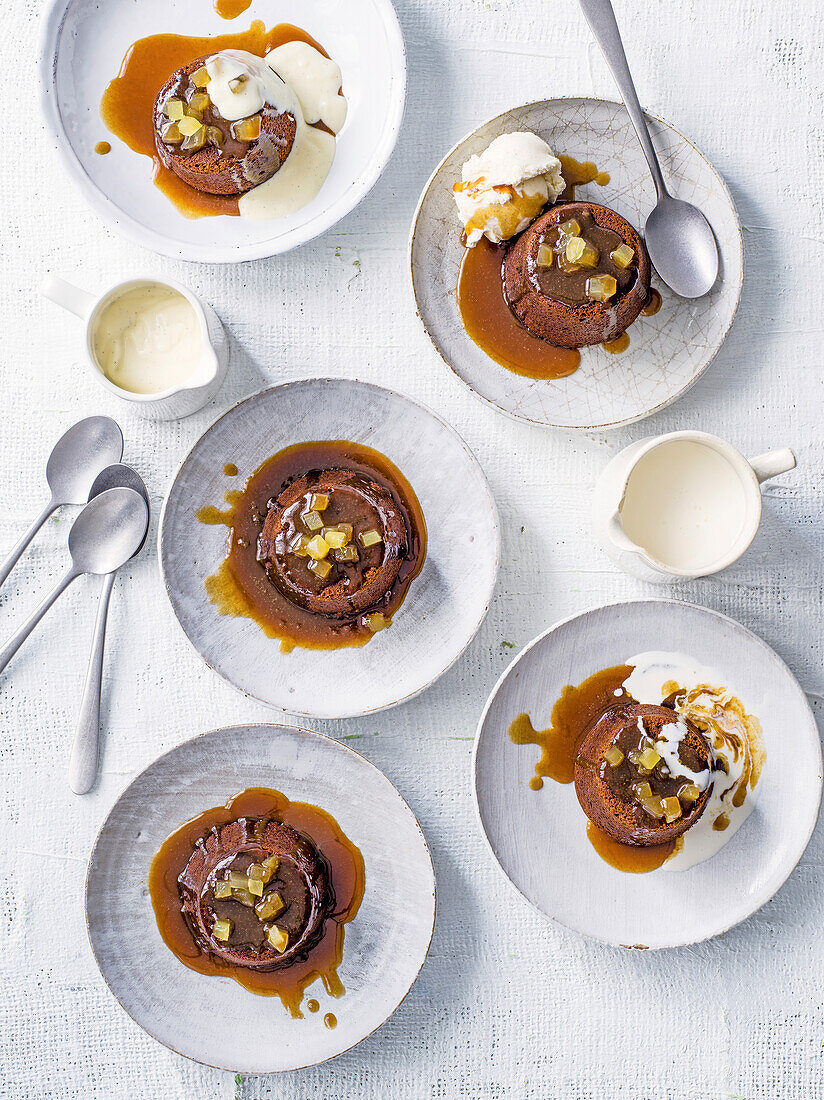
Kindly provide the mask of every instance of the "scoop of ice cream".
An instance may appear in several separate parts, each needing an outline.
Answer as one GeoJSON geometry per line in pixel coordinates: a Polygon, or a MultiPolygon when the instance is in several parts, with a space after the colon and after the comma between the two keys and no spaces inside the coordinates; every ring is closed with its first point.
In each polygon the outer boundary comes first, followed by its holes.
{"type": "Polygon", "coordinates": [[[453,187],[458,213],[463,223],[467,247],[473,247],[484,234],[494,244],[509,239],[526,228],[548,202],[554,202],[565,187],[560,162],[544,140],[531,132],[512,132],[495,138],[483,153],[470,157],[462,167],[462,180],[453,187]]]}

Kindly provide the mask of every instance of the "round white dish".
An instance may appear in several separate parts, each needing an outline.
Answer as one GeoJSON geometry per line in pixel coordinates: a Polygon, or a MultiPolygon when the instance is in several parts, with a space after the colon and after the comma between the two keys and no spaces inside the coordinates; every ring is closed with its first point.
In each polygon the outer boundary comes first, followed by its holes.
{"type": "Polygon", "coordinates": [[[91,854],[86,883],[86,920],[93,953],[107,985],[126,1012],[151,1036],[180,1054],[216,1068],[252,1074],[297,1069],[332,1058],[364,1039],[393,1013],[413,985],[429,950],[435,915],[435,879],[428,848],[414,814],[388,779],[358,753],[321,734],[286,726],[250,725],[214,730],[179,745],[155,761],[125,789],[102,826],[91,854]],[[294,1020],[277,997],[256,996],[231,979],[202,975],[182,965],[160,938],[146,884],[151,859],[167,837],[184,822],[253,785],[273,787],[294,800],[313,803],[330,813],[365,857],[365,892],[359,911],[346,927],[340,977],[347,991],[341,999],[327,997],[319,979],[305,994],[321,1001],[320,1011],[294,1020]],[[331,1010],[338,1019],[334,1031],[324,1026],[323,1015],[331,1010]]]}
{"type": "Polygon", "coordinates": [[[204,0],[110,0],[53,0],[44,18],[40,55],[40,79],[42,104],[48,127],[72,179],[96,213],[113,229],[160,254],[191,261],[229,263],[275,255],[309,241],[333,226],[363,199],[379,177],[394,148],[402,120],[406,81],[406,57],[399,24],[390,0],[281,0],[276,11],[256,0],[243,16],[230,22],[220,18],[204,0]],[[247,29],[253,19],[296,24],[317,39],[341,67],[349,116],[339,136],[334,164],[318,196],[300,211],[281,219],[261,223],[227,216],[187,219],[151,182],[151,162],[108,133],[99,115],[99,103],[108,82],[116,76],[122,59],[134,40],[158,33],[209,35],[247,29]],[[94,145],[107,138],[113,147],[107,156],[95,154],[94,145]]]}
{"type": "Polygon", "coordinates": [[[246,694],[289,713],[325,719],[356,716],[388,708],[423,691],[455,661],[475,635],[488,609],[498,570],[500,537],[495,502],[478,462],[454,430],[424,406],[390,390],[348,379],[308,379],[279,385],[248,398],[219,419],[194,446],[175,477],[164,504],[159,531],[160,566],[173,609],[190,641],[213,669],[246,694]],[[226,528],[198,523],[194,512],[203,505],[221,505],[225,490],[237,487],[270,456],[295,443],[340,438],[376,449],[391,460],[412,485],[423,511],[428,531],[427,558],[389,629],[380,632],[363,647],[328,650],[295,649],[286,655],[251,619],[221,616],[205,595],[204,582],[225,556],[226,528]],[[241,477],[230,481],[222,472],[225,463],[237,465],[241,477]]]}
{"type": "Polygon", "coordinates": [[[650,600],[605,605],[564,620],[537,637],[513,661],[494,688],[479,723],[473,762],[475,798],[481,825],[492,852],[508,880],[540,912],[572,930],[612,945],[663,948],[695,943],[725,931],[757,910],[780,888],[804,852],[818,817],[822,788],[822,756],[817,727],[805,695],[786,665],[764,642],[735,621],[707,609],[670,600],[650,600]],[[511,742],[507,727],[521,712],[528,712],[537,729],[548,726],[553,705],[565,684],[578,684],[598,670],[623,663],[628,657],[652,649],[690,655],[727,676],[729,686],[762,724],[766,759],[750,816],[717,855],[686,870],[630,874],[615,869],[602,860],[587,838],[585,817],[572,785],[545,780],[542,790],[529,789],[539,749],[511,742]]]}
{"type": "Polygon", "coordinates": [[[662,294],[662,306],[656,315],[640,319],[629,328],[630,347],[620,355],[610,354],[598,346],[582,349],[581,367],[572,375],[558,380],[537,380],[515,374],[490,359],[464,331],[455,294],[463,248],[452,189],[468,156],[481,152],[498,135],[517,130],[533,130],[555,150],[583,161],[593,161],[611,177],[608,185],[576,187],[576,198],[610,206],[640,230],[656,199],[650,174],[624,106],[616,102],[582,98],[539,101],[505,112],[479,127],[454,147],[439,164],[424,189],[413,222],[410,240],[411,278],[419,316],[437,351],[460,379],[480,398],[516,419],[561,428],[607,429],[640,420],[675,400],[698,379],[720,348],[735,315],[743,278],[743,245],[739,221],[727,186],[706,158],[669,123],[646,115],[667,183],[676,197],[696,203],[706,215],[716,235],[720,259],[719,278],[713,290],[702,299],[679,299],[653,274],[653,286],[662,294]]]}

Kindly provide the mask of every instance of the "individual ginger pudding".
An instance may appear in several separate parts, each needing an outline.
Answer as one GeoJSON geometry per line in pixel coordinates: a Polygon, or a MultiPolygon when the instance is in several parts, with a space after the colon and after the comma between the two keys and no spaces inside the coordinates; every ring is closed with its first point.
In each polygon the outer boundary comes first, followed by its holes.
{"type": "Polygon", "coordinates": [[[203,39],[159,34],[135,43],[124,58],[119,76],[109,84],[100,111],[109,129],[136,151],[151,156],[155,164],[154,181],[187,217],[231,213],[255,220],[276,219],[298,211],[318,194],[331,168],[336,148],[336,136],[345,123],[347,107],[340,68],[305,31],[283,24],[267,32],[262,23],[253,23],[249,31],[203,39]]]}
{"type": "Polygon", "coordinates": [[[284,652],[296,646],[326,648],[363,645],[389,625],[423,565],[426,551],[426,526],[421,508],[409,483],[386,457],[369,448],[342,441],[302,443],[275,454],[250,477],[241,491],[227,490],[228,512],[207,505],[196,513],[202,523],[224,523],[230,527],[226,559],[206,583],[207,593],[220,613],[251,617],[269,636],[279,638],[284,652]]]}
{"type": "Polygon", "coordinates": [[[149,891],[162,939],[184,965],[203,974],[231,977],[253,993],[279,996],[292,1016],[300,1017],[304,989],[320,976],[329,995],[339,997],[345,992],[336,972],[342,956],[345,925],[355,918],[364,893],[364,863],[360,852],[330,816],[317,806],[291,801],[279,791],[253,787],[231,798],[226,805],[204,811],[172,834],[157,853],[149,871],[149,891]]]}
{"type": "Polygon", "coordinates": [[[540,790],[545,777],[564,783],[574,782],[577,798],[587,819],[587,833],[595,849],[608,862],[621,871],[650,871],[665,865],[669,869],[685,869],[714,855],[750,814],[765,755],[760,725],[714,670],[707,669],[685,655],[650,652],[627,658],[625,663],[595,673],[576,687],[566,686],[553,709],[551,727],[538,731],[525,713],[510,724],[510,738],[518,744],[536,744],[542,749],[531,786],[540,790]]]}

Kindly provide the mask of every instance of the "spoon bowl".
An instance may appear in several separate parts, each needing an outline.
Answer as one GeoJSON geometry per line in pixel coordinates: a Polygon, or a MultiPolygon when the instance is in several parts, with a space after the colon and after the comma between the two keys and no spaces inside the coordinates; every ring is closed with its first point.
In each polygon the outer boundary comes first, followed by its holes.
{"type": "MultiPolygon", "coordinates": [[[[142,496],[148,508],[151,508],[147,489],[142,477],[130,466],[121,462],[116,462],[106,467],[94,480],[88,496],[89,500],[112,488],[124,487],[132,490],[142,496]]],[[[135,557],[144,546],[149,530],[147,516],[147,524],[143,539],[134,554],[135,557]]]]}
{"type": "Polygon", "coordinates": [[[698,298],[707,293],[716,282],[719,264],[717,244],[711,227],[699,209],[690,203],[664,194],[650,213],[645,224],[645,242],[652,262],[660,278],[677,294],[685,298],[698,298]]]}
{"type": "Polygon", "coordinates": [[[69,549],[75,574],[107,574],[119,568],[135,554],[145,537],[148,521],[149,509],[142,495],[127,487],[116,487],[104,491],[90,501],[77,518],[69,534],[69,549]]]}
{"type": "Polygon", "coordinates": [[[119,461],[123,452],[123,439],[120,427],[107,416],[93,416],[80,421],[71,427],[54,446],[46,467],[46,478],[55,504],[85,504],[94,480],[104,468],[119,461]]]}

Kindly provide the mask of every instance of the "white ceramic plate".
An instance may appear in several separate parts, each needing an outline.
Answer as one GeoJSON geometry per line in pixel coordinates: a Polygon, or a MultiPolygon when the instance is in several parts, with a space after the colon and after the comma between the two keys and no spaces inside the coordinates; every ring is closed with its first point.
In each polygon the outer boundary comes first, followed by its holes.
{"type": "Polygon", "coordinates": [[[816,724],[804,694],[786,665],[766,644],[735,621],[704,608],[666,599],[605,605],[559,623],[530,643],[515,659],[494,688],[480,721],[474,755],[475,796],[481,823],[492,851],[507,878],[540,912],[575,931],[609,944],[663,948],[698,942],[722,932],[751,915],[779,889],[803,854],[817,820],[822,788],[822,755],[816,724]],[[578,684],[598,670],[620,664],[633,654],[654,650],[687,654],[727,676],[729,685],[762,724],[767,760],[754,794],[755,808],[739,830],[714,857],[687,870],[629,874],[608,866],[591,846],[573,786],[546,780],[539,792],[528,788],[540,750],[512,743],[507,726],[519,713],[528,712],[537,728],[548,727],[552,707],[565,684],[578,684]]]}
{"type": "Polygon", "coordinates": [[[717,237],[720,255],[720,277],[713,290],[704,298],[691,301],[676,297],[653,275],[653,285],[662,293],[663,305],[655,316],[639,319],[630,329],[630,349],[616,356],[597,346],[583,349],[580,368],[571,376],[556,380],[535,380],[512,373],[488,357],[465,333],[457,306],[455,291],[463,250],[452,188],[466,159],[502,133],[523,129],[537,132],[553,149],[583,161],[593,161],[610,176],[610,184],[576,188],[577,198],[610,206],[641,230],[656,198],[644,157],[623,105],[603,100],[572,98],[537,102],[511,110],[487,122],[454,147],[440,163],[424,189],[412,226],[410,245],[411,272],[418,313],[437,351],[461,380],[480,398],[513,417],[544,425],[566,428],[608,428],[636,421],[671,403],[694,383],[715,356],[731,324],[738,304],[743,276],[743,250],[740,226],[727,186],[706,158],[676,129],[651,115],[647,117],[665,178],[676,197],[696,203],[706,215],[717,237]]]}
{"type": "Polygon", "coordinates": [[[94,210],[112,228],[160,254],[186,260],[223,263],[254,259],[284,252],[318,236],[351,211],[372,188],[392,153],[400,127],[405,97],[406,61],[401,31],[390,0],[280,0],[274,5],[255,0],[246,14],[230,22],[219,18],[207,0],[53,0],[44,19],[40,79],[46,120],[70,174],[94,210]],[[151,162],[108,134],[99,116],[99,103],[109,81],[117,74],[122,58],[134,40],[158,33],[209,35],[248,29],[252,19],[296,24],[320,42],[340,66],[350,114],[339,136],[334,165],[318,196],[301,211],[282,219],[260,223],[229,216],[186,219],[151,182],[151,162]],[[104,157],[94,153],[94,146],[101,138],[110,140],[113,151],[104,157]]]}
{"type": "Polygon", "coordinates": [[[443,673],[467,647],[487,612],[498,570],[499,534],[496,506],[480,465],[454,430],[429,410],[406,397],[373,385],[345,379],[309,379],[274,387],[249,398],[221,417],[199,440],[177,473],[164,505],[159,532],[160,563],[171,604],[188,638],[211,667],[246,694],[293,714],[322,718],[348,717],[385,709],[418,694],[443,673]],[[376,449],[390,459],[413,486],[429,529],[426,560],[391,625],[360,648],[313,650],[297,648],[287,655],[250,619],[221,616],[207,598],[203,583],[225,556],[226,528],[198,523],[193,513],[204,504],[220,505],[226,488],[238,487],[222,474],[224,464],[234,462],[244,480],[267,458],[293,443],[340,438],[376,449]]]}
{"type": "Polygon", "coordinates": [[[128,1014],[153,1037],[182,1055],[218,1068],[252,1074],[295,1069],[321,1062],[345,1051],[374,1031],[395,1011],[415,981],[428,952],[435,916],[435,881],[430,855],[414,814],[387,778],[359,754],[324,735],[286,726],[250,725],[214,730],[186,742],[157,759],[126,788],[102,826],[91,855],[86,884],[86,916],[92,951],[109,988],[128,1014]],[[273,787],[294,800],[314,803],[331,814],[365,858],[365,894],[355,919],[346,926],[340,977],[347,991],[340,999],[327,997],[319,980],[305,992],[322,1003],[319,1012],[293,1020],[277,997],[256,996],[231,979],[201,975],[182,965],[160,938],[146,884],[150,861],[165,839],[186,821],[251,786],[273,787]],[[323,1015],[332,1010],[339,1021],[334,1031],[324,1027],[323,1015]]]}

